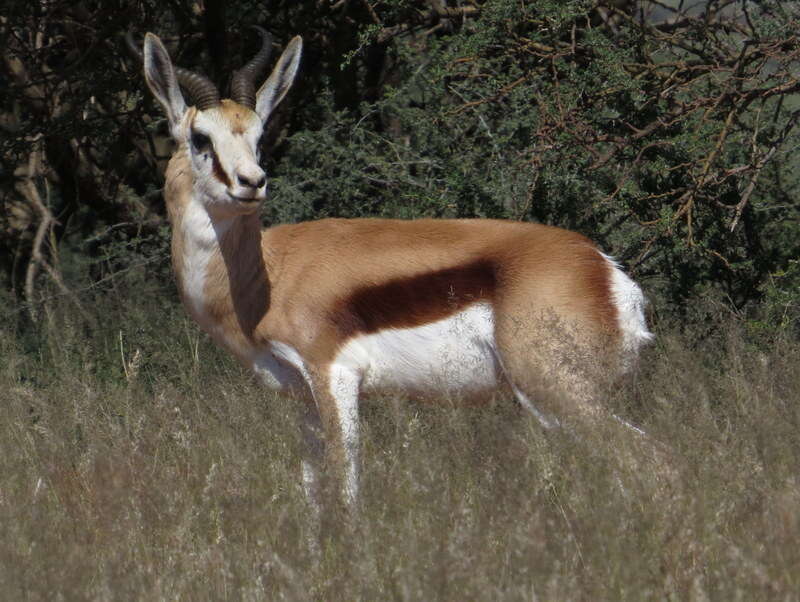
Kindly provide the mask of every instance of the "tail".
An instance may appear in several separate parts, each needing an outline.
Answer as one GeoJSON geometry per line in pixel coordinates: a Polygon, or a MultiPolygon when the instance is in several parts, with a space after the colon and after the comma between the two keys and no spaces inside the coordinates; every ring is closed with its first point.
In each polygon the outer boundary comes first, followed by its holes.
{"type": "Polygon", "coordinates": [[[611,293],[613,303],[617,310],[618,323],[622,338],[622,368],[626,371],[632,367],[640,350],[643,345],[655,337],[647,328],[644,312],[646,305],[646,300],[639,286],[623,272],[619,265],[610,257],[603,255],[610,265],[611,273],[611,293]]]}

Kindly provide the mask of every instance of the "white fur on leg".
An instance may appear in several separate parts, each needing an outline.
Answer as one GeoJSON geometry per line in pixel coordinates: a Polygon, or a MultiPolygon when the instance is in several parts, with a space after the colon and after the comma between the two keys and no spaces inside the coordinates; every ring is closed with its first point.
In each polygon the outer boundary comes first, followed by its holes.
{"type": "Polygon", "coordinates": [[[330,367],[330,393],[335,401],[338,419],[341,432],[341,438],[345,459],[345,474],[344,491],[347,502],[351,506],[355,506],[358,496],[359,448],[358,399],[360,380],[358,373],[350,368],[335,364],[330,367]]]}
{"type": "Polygon", "coordinates": [[[301,425],[305,446],[303,459],[301,463],[302,481],[304,492],[314,515],[315,521],[318,525],[321,511],[320,488],[320,478],[321,470],[324,460],[324,446],[321,435],[322,428],[318,412],[313,404],[307,403],[304,408],[301,425]]]}

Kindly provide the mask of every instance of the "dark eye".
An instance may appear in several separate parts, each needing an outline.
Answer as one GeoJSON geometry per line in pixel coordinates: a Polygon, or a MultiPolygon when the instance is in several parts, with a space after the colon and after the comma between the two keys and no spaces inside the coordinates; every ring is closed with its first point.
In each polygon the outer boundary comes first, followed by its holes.
{"type": "Polygon", "coordinates": [[[202,150],[206,148],[210,145],[210,138],[206,135],[199,132],[193,131],[191,137],[192,145],[198,150],[202,150]]]}

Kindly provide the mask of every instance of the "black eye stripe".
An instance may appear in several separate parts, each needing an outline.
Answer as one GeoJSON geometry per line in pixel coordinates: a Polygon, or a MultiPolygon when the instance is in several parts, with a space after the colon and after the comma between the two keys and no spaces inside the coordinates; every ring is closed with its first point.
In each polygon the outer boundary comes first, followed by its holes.
{"type": "Polygon", "coordinates": [[[211,141],[209,137],[201,132],[193,131],[191,135],[191,141],[194,148],[200,151],[204,150],[210,147],[211,141]]]}
{"type": "MultiPolygon", "coordinates": [[[[190,139],[191,145],[196,153],[202,155],[203,159],[208,160],[210,156],[216,162],[218,162],[216,152],[209,136],[197,130],[190,129],[190,139]]],[[[255,149],[255,156],[256,162],[260,162],[262,153],[258,142],[255,149]]],[[[218,164],[215,167],[216,171],[220,171],[218,164]]]]}

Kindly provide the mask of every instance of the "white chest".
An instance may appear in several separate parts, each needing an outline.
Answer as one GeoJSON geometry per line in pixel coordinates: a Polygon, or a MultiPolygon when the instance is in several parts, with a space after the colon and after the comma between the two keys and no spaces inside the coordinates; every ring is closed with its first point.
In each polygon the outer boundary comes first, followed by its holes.
{"type": "Polygon", "coordinates": [[[182,247],[181,251],[182,255],[180,263],[181,269],[181,281],[183,298],[193,316],[200,321],[205,317],[207,270],[213,254],[219,250],[219,244],[215,228],[208,214],[200,204],[194,201],[190,201],[185,211],[181,226],[182,247]]]}

